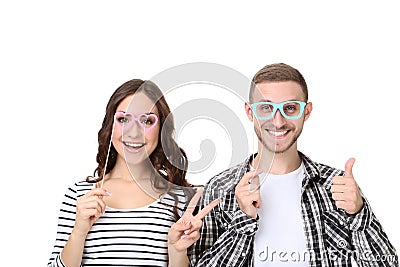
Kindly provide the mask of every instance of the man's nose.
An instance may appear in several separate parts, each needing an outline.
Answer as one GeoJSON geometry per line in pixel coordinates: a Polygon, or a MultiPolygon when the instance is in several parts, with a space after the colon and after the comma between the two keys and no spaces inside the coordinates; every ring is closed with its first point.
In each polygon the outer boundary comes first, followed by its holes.
{"type": "Polygon", "coordinates": [[[286,120],[282,115],[280,110],[278,109],[274,115],[273,121],[276,128],[278,129],[285,125],[286,124],[286,120]]]}

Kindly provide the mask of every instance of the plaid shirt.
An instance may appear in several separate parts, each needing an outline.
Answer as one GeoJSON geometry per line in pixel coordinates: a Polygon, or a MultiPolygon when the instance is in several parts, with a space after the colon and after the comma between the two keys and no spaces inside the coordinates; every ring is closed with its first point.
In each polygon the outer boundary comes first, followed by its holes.
{"type": "MultiPolygon", "coordinates": [[[[309,253],[309,262],[310,266],[320,267],[324,266],[350,267],[352,257],[360,267],[369,266],[398,266],[398,258],[395,250],[389,241],[379,222],[373,213],[369,204],[364,196],[364,206],[355,216],[348,216],[343,210],[337,208],[330,192],[333,177],[343,175],[343,171],[313,162],[306,156],[299,152],[305,167],[305,176],[302,182],[301,210],[302,214],[307,248],[309,253]]],[[[206,184],[200,209],[216,198],[221,198],[220,204],[211,211],[203,220],[203,225],[200,232],[200,238],[188,251],[192,266],[254,266],[254,237],[258,227],[258,218],[254,219],[242,212],[239,208],[235,195],[235,188],[244,174],[250,170],[250,161],[254,156],[250,156],[246,161],[231,168],[215,176],[206,184]]]]}

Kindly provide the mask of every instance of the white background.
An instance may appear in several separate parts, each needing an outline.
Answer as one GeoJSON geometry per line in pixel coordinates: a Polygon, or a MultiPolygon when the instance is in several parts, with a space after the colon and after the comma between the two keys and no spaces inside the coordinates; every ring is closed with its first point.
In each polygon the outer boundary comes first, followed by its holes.
{"type": "Polygon", "coordinates": [[[400,60],[398,30],[400,22],[395,2],[337,1],[331,4],[305,1],[283,1],[273,4],[263,2],[201,1],[194,3],[167,1],[12,1],[0,3],[0,64],[2,168],[1,181],[1,222],[2,262],[22,266],[43,266],[47,263],[54,242],[59,205],[66,187],[94,172],[97,149],[97,135],[109,97],[120,84],[132,78],[148,79],[167,68],[180,64],[199,61],[220,63],[237,70],[250,78],[264,65],[276,62],[285,62],[299,69],[307,80],[314,111],[301,136],[299,148],[313,159],[341,169],[349,157],[356,157],[354,174],[394,246],[400,250],[400,231],[398,224],[399,150],[399,64],[400,60]]]}

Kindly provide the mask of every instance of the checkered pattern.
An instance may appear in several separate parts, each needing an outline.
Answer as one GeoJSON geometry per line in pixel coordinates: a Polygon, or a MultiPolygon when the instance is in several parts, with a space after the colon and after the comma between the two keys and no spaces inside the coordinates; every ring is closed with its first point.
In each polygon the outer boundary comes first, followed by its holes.
{"type": "MultiPolygon", "coordinates": [[[[360,212],[354,216],[350,216],[336,206],[330,191],[333,176],[343,175],[343,171],[313,162],[306,156],[299,152],[305,167],[305,176],[302,182],[302,192],[301,205],[306,242],[310,257],[310,266],[317,267],[327,266],[342,267],[350,267],[352,257],[360,267],[367,267],[398,266],[398,257],[395,250],[372,211],[370,206],[364,195],[364,205],[360,212]]],[[[258,228],[258,219],[254,219],[248,216],[240,210],[234,194],[235,188],[243,175],[251,169],[249,163],[253,155],[245,161],[215,176],[206,184],[204,194],[201,201],[201,208],[217,198],[221,198],[221,203],[216,207],[204,218],[199,240],[193,245],[189,251],[191,266],[253,266],[253,247],[255,233],[258,228]]]]}

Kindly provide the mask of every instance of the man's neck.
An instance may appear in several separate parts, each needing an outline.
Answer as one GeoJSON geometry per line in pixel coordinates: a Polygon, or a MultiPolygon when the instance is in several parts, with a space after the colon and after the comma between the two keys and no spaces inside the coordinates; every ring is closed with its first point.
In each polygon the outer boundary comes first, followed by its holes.
{"type": "Polygon", "coordinates": [[[257,155],[254,159],[252,163],[253,168],[260,169],[267,173],[278,175],[286,174],[296,170],[300,167],[301,163],[301,159],[298,152],[296,146],[291,147],[294,148],[282,153],[275,153],[268,151],[264,149],[260,152],[257,155]]]}

